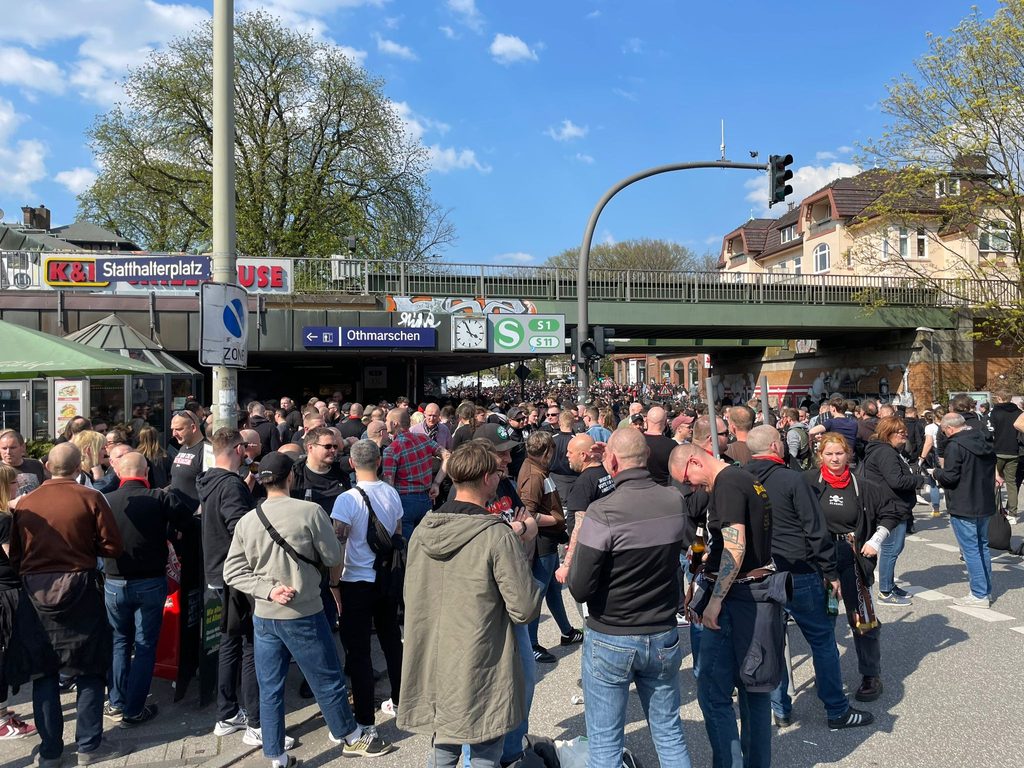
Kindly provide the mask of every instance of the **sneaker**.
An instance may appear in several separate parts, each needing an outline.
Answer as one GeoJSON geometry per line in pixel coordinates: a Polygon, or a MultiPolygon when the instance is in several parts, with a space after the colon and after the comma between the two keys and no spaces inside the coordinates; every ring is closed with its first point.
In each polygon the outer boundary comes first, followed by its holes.
{"type": "Polygon", "coordinates": [[[942,514],[939,508],[933,508],[931,512],[931,517],[933,518],[937,518],[941,517],[942,514]]]}
{"type": "Polygon", "coordinates": [[[906,598],[911,598],[912,595],[897,585],[895,583],[891,592],[899,597],[906,598]]]}
{"type": "Polygon", "coordinates": [[[371,757],[377,757],[388,754],[394,750],[393,745],[368,732],[368,729],[364,729],[364,732],[358,740],[352,744],[345,743],[343,746],[343,755],[348,756],[371,757]]]}
{"type": "Polygon", "coordinates": [[[158,708],[156,704],[148,704],[143,706],[142,712],[136,717],[123,716],[121,719],[121,728],[128,729],[145,723],[155,718],[158,712],[158,708]]]}
{"type": "Polygon", "coordinates": [[[908,606],[912,604],[912,601],[907,597],[902,597],[896,594],[895,591],[888,593],[879,592],[876,600],[877,604],[903,606],[908,606]]]}
{"type": "Polygon", "coordinates": [[[677,628],[681,628],[690,626],[690,622],[686,615],[682,613],[677,613],[676,618],[677,628]]]}
{"type": "Polygon", "coordinates": [[[129,749],[120,744],[103,741],[98,748],[90,752],[78,752],[77,764],[80,766],[87,766],[121,757],[129,753],[129,749]]]}
{"type": "Polygon", "coordinates": [[[774,725],[779,728],[784,728],[788,727],[792,725],[792,721],[790,716],[781,716],[773,713],[773,717],[774,725]]]}
{"type": "Polygon", "coordinates": [[[294,768],[297,766],[301,765],[301,761],[290,755],[284,755],[284,760],[274,759],[271,762],[271,768],[294,768]]]}
{"type": "Polygon", "coordinates": [[[62,768],[63,761],[63,757],[51,758],[38,757],[37,768],[62,768]]]}
{"type": "Polygon", "coordinates": [[[842,729],[869,725],[874,721],[874,717],[871,713],[850,707],[842,717],[834,719],[828,719],[828,726],[830,730],[834,731],[842,729]]]}
{"type": "Polygon", "coordinates": [[[580,643],[582,643],[584,638],[584,633],[574,628],[569,634],[560,636],[560,645],[565,646],[580,643]]]}
{"type": "Polygon", "coordinates": [[[59,677],[59,690],[63,693],[77,691],[77,683],[75,678],[59,677]]]}
{"type": "Polygon", "coordinates": [[[382,703],[380,708],[382,713],[391,717],[397,716],[398,707],[399,706],[393,703],[393,699],[390,698],[382,703]]]}
{"type": "Polygon", "coordinates": [[[875,676],[864,676],[861,684],[855,694],[856,700],[862,702],[868,702],[877,700],[881,695],[883,690],[883,686],[879,677],[875,676]]]}
{"type": "Polygon", "coordinates": [[[548,652],[547,649],[539,645],[534,645],[533,648],[535,660],[539,663],[548,664],[556,663],[557,658],[548,652]]]}
{"type": "Polygon", "coordinates": [[[0,740],[11,740],[24,738],[35,734],[36,730],[35,726],[24,722],[12,711],[0,718],[0,740]]]}
{"type": "Polygon", "coordinates": [[[243,729],[247,727],[247,717],[245,711],[239,710],[236,715],[229,719],[217,722],[213,731],[215,736],[222,737],[243,729]]]}
{"type": "Polygon", "coordinates": [[[990,599],[987,597],[977,597],[972,594],[969,594],[963,597],[959,598],[953,600],[954,605],[965,607],[983,608],[986,609],[990,608],[990,599]]]}
{"type": "Polygon", "coordinates": [[[123,712],[120,708],[116,708],[108,702],[104,705],[103,712],[103,716],[109,720],[118,723],[122,721],[123,716],[123,712]]]}
{"type": "MultiPolygon", "coordinates": [[[[244,744],[257,747],[262,747],[263,743],[262,736],[262,729],[249,727],[247,726],[244,734],[242,740],[244,744]]],[[[294,746],[295,741],[292,737],[285,735],[284,740],[284,750],[287,751],[294,746]]]]}

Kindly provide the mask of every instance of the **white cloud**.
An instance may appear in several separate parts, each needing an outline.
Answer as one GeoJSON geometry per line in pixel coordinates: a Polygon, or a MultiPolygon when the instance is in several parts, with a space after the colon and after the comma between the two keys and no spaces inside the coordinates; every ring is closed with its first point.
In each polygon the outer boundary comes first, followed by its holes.
{"type": "Polygon", "coordinates": [[[416,54],[408,47],[388,39],[383,38],[379,35],[375,35],[378,51],[386,55],[406,60],[412,61],[417,60],[416,54]]]}
{"type": "Polygon", "coordinates": [[[458,150],[451,147],[442,147],[436,143],[427,148],[429,162],[432,171],[440,173],[447,173],[454,170],[463,170],[474,169],[481,173],[488,173],[492,170],[491,166],[482,163],[478,160],[474,151],[470,149],[464,149],[458,150]]]}
{"type": "Polygon", "coordinates": [[[622,47],[622,52],[629,54],[641,54],[644,50],[644,43],[640,38],[632,37],[626,40],[622,47]]]}
{"type": "MultiPolygon", "coordinates": [[[[862,168],[852,163],[834,162],[827,165],[817,166],[804,166],[794,169],[794,176],[790,183],[794,191],[786,200],[798,203],[804,198],[838,178],[853,176],[861,172],[862,168]]],[[[785,206],[777,206],[770,210],[768,206],[769,190],[769,182],[766,174],[758,174],[757,178],[751,178],[744,183],[745,188],[749,190],[746,199],[755,205],[754,214],[775,217],[785,212],[785,206]]]]}
{"type": "Polygon", "coordinates": [[[495,37],[488,50],[496,62],[507,65],[521,61],[537,60],[537,55],[523,40],[515,36],[498,33],[495,37]]]}
{"type": "Polygon", "coordinates": [[[361,67],[364,63],[368,53],[366,51],[343,45],[339,45],[338,47],[343,54],[357,65],[361,67]]]}
{"type": "Polygon", "coordinates": [[[53,180],[61,184],[73,194],[77,196],[91,187],[97,178],[97,173],[92,169],[80,167],[75,168],[57,173],[53,180]]]}
{"type": "Polygon", "coordinates": [[[816,153],[815,159],[818,161],[832,160],[836,160],[838,157],[836,153],[829,151],[820,151],[816,153]]]}
{"type": "Polygon", "coordinates": [[[21,48],[9,47],[0,47],[0,83],[22,86],[29,90],[36,90],[54,94],[61,94],[65,88],[64,76],[57,64],[51,61],[33,56],[21,48]]]}
{"type": "Polygon", "coordinates": [[[444,35],[448,40],[458,39],[457,33],[449,26],[440,26],[439,29],[444,35]]]}
{"type": "Polygon", "coordinates": [[[383,22],[386,29],[397,29],[404,18],[404,16],[400,15],[393,17],[385,17],[383,22]]]}
{"type": "Polygon", "coordinates": [[[504,264],[527,265],[532,264],[536,258],[533,255],[525,252],[512,252],[497,255],[493,258],[493,262],[497,264],[504,264]]]}
{"type": "Polygon", "coordinates": [[[450,129],[449,125],[441,121],[416,113],[407,102],[391,102],[391,108],[403,123],[407,136],[415,142],[422,142],[424,135],[430,131],[434,131],[442,135],[446,134],[450,129]]]}
{"type": "Polygon", "coordinates": [[[618,242],[615,237],[611,231],[607,229],[604,229],[600,236],[601,242],[606,245],[614,245],[618,242]]]}
{"type": "Polygon", "coordinates": [[[585,137],[590,129],[586,126],[578,126],[568,119],[563,119],[559,128],[549,127],[544,133],[556,141],[565,142],[585,137]]]}
{"type": "Polygon", "coordinates": [[[583,153],[578,153],[575,155],[575,159],[580,162],[586,164],[592,164],[596,161],[591,155],[583,153]]]}
{"type": "Polygon", "coordinates": [[[483,32],[484,22],[483,16],[480,13],[475,4],[475,0],[447,0],[447,7],[457,18],[460,23],[475,32],[479,33],[483,32]]]}
{"type": "Polygon", "coordinates": [[[844,144],[843,146],[838,147],[836,151],[840,154],[849,154],[853,152],[853,148],[844,144]]]}
{"type": "Polygon", "coordinates": [[[637,94],[634,92],[625,90],[621,88],[616,87],[611,90],[613,94],[630,101],[636,102],[638,99],[637,94]]]}
{"type": "Polygon", "coordinates": [[[585,19],[594,19],[599,18],[603,13],[599,10],[594,10],[586,14],[585,19]]]}
{"type": "Polygon", "coordinates": [[[32,194],[32,184],[46,177],[45,160],[47,149],[43,142],[31,139],[12,141],[15,130],[25,120],[24,116],[17,113],[11,102],[0,99],[0,192],[12,195],[28,196],[32,194]]]}

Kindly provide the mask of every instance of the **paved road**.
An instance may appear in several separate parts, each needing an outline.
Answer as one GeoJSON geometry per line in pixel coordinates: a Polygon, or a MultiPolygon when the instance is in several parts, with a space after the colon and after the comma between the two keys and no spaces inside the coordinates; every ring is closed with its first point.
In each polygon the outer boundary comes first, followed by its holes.
{"type": "MultiPolygon", "coordinates": [[[[777,732],[773,742],[773,765],[794,768],[815,765],[956,768],[966,765],[995,766],[1017,762],[1024,751],[1024,733],[1020,726],[1024,695],[1017,671],[1024,648],[1024,566],[1018,558],[1002,554],[994,563],[995,602],[989,611],[952,606],[952,599],[967,593],[965,576],[947,518],[932,520],[923,506],[916,528],[897,567],[897,578],[917,595],[911,607],[879,606],[883,627],[883,678],[886,690],[879,701],[863,706],[877,715],[874,727],[829,733],[822,708],[814,693],[812,668],[800,632],[793,630],[795,680],[798,690],[794,706],[794,726],[777,732]]],[[[244,749],[238,734],[220,740],[210,735],[212,710],[195,710],[191,695],[181,705],[165,706],[158,722],[123,734],[140,749],[128,758],[102,765],[234,765],[250,768],[267,766],[261,754],[244,749]]],[[[583,706],[571,704],[579,675],[580,647],[554,648],[559,663],[544,668],[532,711],[531,731],[555,738],[568,738],[585,733],[583,706]]],[[[292,752],[310,768],[325,766],[340,758],[340,748],[330,743],[317,710],[294,697],[295,680],[289,683],[289,733],[300,741],[292,752]]],[[[693,662],[687,655],[680,674],[686,735],[695,767],[710,765],[710,754],[691,671],[693,662]]],[[[381,735],[395,743],[398,751],[378,762],[397,768],[422,768],[426,762],[428,738],[399,732],[392,721],[378,717],[381,735]]],[[[659,765],[635,694],[628,713],[626,742],[648,768],[659,765]]],[[[31,764],[30,752],[36,742],[0,743],[0,766],[18,768],[31,764]]],[[[844,678],[850,691],[860,682],[848,630],[840,639],[844,678]]],[[[541,642],[557,643],[557,629],[549,618],[541,624],[541,642]]],[[[164,706],[170,701],[169,685],[157,681],[153,695],[164,706]]],[[[30,712],[24,693],[14,700],[23,714],[30,712]]],[[[73,713],[73,696],[64,696],[65,712],[73,713]]],[[[1024,526],[1014,526],[1015,542],[1024,534],[1024,526]]],[[[386,679],[377,692],[382,698],[388,694],[386,679]]],[[[66,764],[74,764],[72,752],[66,764]]]]}

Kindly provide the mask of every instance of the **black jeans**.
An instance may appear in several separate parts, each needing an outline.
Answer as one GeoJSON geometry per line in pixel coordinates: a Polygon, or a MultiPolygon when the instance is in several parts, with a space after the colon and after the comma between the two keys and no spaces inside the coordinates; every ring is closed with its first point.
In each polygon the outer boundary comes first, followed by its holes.
{"type": "MultiPolygon", "coordinates": [[[[852,621],[852,614],[858,610],[858,604],[856,584],[855,562],[852,548],[846,541],[836,541],[837,564],[844,605],[848,618],[852,621]]],[[[876,627],[863,634],[852,631],[854,646],[858,660],[858,671],[861,676],[879,676],[881,671],[880,666],[880,627],[876,627]]]]}
{"type": "MultiPolygon", "coordinates": [[[[41,741],[38,755],[43,758],[59,758],[63,752],[64,715],[60,699],[57,673],[34,679],[32,683],[33,713],[41,741]]],[[[76,676],[76,738],[79,755],[97,750],[102,743],[103,727],[103,705],[105,682],[103,676],[80,674],[76,676]]]]}
{"type": "Polygon", "coordinates": [[[340,634],[346,653],[346,668],[351,678],[355,720],[362,725],[372,725],[375,721],[374,682],[371,658],[371,619],[377,632],[378,639],[384,654],[391,686],[391,699],[395,705],[399,705],[402,658],[402,643],[397,617],[397,603],[379,594],[374,584],[369,582],[341,582],[341,597],[342,611],[340,625],[340,634]]]}
{"type": "MultiPolygon", "coordinates": [[[[260,706],[259,691],[255,666],[253,642],[251,636],[221,634],[218,661],[218,683],[217,698],[218,720],[227,720],[233,718],[238,712],[240,706],[246,710],[249,727],[260,728],[260,706]],[[241,695],[241,702],[239,702],[239,687],[241,695]]],[[[222,602],[224,598],[224,590],[218,589],[222,602]]]]}

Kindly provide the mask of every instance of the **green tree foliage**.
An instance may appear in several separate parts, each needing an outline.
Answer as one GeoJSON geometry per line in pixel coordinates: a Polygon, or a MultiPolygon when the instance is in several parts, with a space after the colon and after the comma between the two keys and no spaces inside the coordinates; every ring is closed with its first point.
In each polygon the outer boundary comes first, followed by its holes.
{"type": "MultiPolygon", "coordinates": [[[[235,138],[238,253],[254,256],[318,257],[347,252],[347,236],[357,237],[357,254],[363,258],[420,260],[433,257],[455,238],[446,214],[432,200],[425,179],[427,156],[425,149],[406,135],[401,121],[382,92],[382,86],[336,48],[288,28],[266,13],[254,12],[239,15],[235,29],[235,138]]],[[[212,206],[212,25],[209,21],[150,58],[127,76],[125,101],[98,118],[88,134],[101,172],[95,184],[78,199],[82,215],[153,250],[201,251],[210,249],[212,206]]]]}
{"type": "Polygon", "coordinates": [[[866,145],[865,162],[880,169],[875,175],[879,194],[861,217],[865,226],[879,227],[879,236],[858,248],[855,257],[892,273],[923,277],[965,277],[960,288],[944,286],[967,305],[990,310],[980,322],[986,335],[1024,341],[1024,313],[1018,301],[1007,309],[1005,285],[982,290],[972,280],[982,279],[1007,281],[1019,290],[1024,287],[1024,201],[1021,196],[1024,172],[1024,0],[1006,0],[992,18],[984,19],[976,9],[946,36],[930,36],[928,53],[915,62],[915,72],[895,79],[880,107],[891,119],[882,137],[866,145]],[[918,241],[927,243],[928,261],[919,260],[918,241]]]}
{"type": "MultiPolygon", "coordinates": [[[[608,244],[597,244],[591,249],[589,266],[591,270],[603,269],[620,270],[689,271],[703,271],[708,269],[708,257],[699,257],[691,250],[677,243],[653,239],[643,238],[608,244]]],[[[549,258],[544,265],[573,269],[578,267],[578,248],[571,248],[549,258]]]]}

